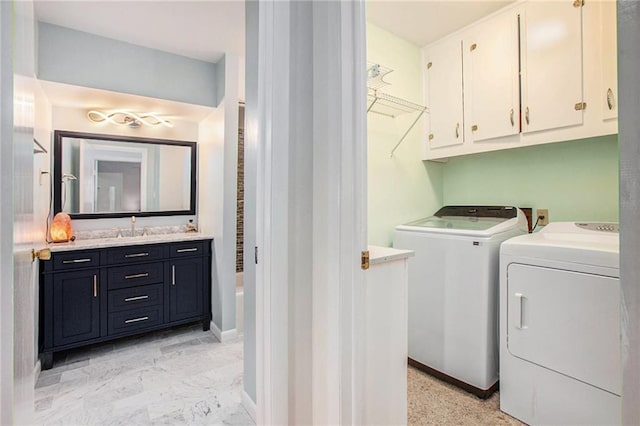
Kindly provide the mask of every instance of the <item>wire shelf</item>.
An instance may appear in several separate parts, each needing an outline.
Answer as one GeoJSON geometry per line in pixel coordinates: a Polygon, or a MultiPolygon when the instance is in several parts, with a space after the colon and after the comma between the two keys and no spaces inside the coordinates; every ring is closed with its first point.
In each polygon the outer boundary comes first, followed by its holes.
{"type": "Polygon", "coordinates": [[[372,112],[394,118],[400,115],[416,112],[420,112],[423,113],[428,112],[428,107],[414,103],[401,98],[384,93],[374,89],[368,88],[368,92],[367,94],[369,103],[368,112],[372,112]]]}
{"type": "Polygon", "coordinates": [[[369,103],[367,111],[392,118],[402,115],[417,112],[419,113],[416,118],[393,148],[390,155],[391,159],[396,150],[424,114],[429,113],[429,109],[425,106],[408,101],[404,99],[381,92],[379,89],[390,84],[383,78],[394,70],[377,64],[367,63],[367,98],[369,103]]]}

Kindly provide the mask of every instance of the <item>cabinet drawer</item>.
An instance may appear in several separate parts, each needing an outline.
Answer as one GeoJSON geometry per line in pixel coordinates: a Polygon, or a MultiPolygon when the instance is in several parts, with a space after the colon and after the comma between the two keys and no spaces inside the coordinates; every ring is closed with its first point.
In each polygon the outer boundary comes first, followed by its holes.
{"type": "Polygon", "coordinates": [[[99,266],[99,251],[83,251],[79,252],[75,251],[73,252],[53,253],[53,266],[54,270],[64,270],[88,267],[95,267],[99,266]]]}
{"type": "Polygon", "coordinates": [[[142,245],[138,246],[122,247],[110,249],[106,250],[106,256],[107,264],[118,264],[150,261],[163,259],[163,245],[142,245]]]}
{"type": "Polygon", "coordinates": [[[194,241],[192,242],[188,242],[172,243],[170,246],[170,257],[174,258],[178,257],[197,256],[202,256],[206,254],[205,245],[207,243],[200,241],[194,241]]]}
{"type": "Polygon", "coordinates": [[[150,308],[131,310],[110,314],[108,317],[108,335],[126,333],[132,331],[152,327],[161,324],[163,321],[163,306],[158,306],[150,308]]]}
{"type": "Polygon", "coordinates": [[[147,285],[109,291],[108,296],[108,312],[113,313],[113,312],[134,309],[140,309],[162,304],[163,300],[163,288],[162,284],[156,284],[154,285],[147,285]]]}
{"type": "Polygon", "coordinates": [[[154,263],[146,263],[134,265],[130,265],[119,267],[112,267],[108,269],[108,289],[111,290],[131,287],[143,285],[161,283],[163,280],[163,262],[156,262],[154,263]]]}

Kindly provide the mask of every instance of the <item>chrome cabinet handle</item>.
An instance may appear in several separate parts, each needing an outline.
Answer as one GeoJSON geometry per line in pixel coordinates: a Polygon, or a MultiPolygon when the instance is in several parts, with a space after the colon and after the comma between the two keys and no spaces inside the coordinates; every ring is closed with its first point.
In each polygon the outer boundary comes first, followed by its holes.
{"type": "Polygon", "coordinates": [[[84,258],[82,259],[65,260],[64,259],[62,263],[64,264],[81,263],[91,262],[93,260],[89,258],[84,258]]]}
{"type": "Polygon", "coordinates": [[[175,265],[172,265],[172,285],[175,285],[176,284],[175,271],[175,265]]]}
{"type": "Polygon", "coordinates": [[[149,256],[149,253],[148,253],[144,252],[146,253],[141,253],[129,254],[125,255],[125,258],[129,258],[142,257],[149,256]]]}
{"type": "Polygon", "coordinates": [[[140,274],[125,275],[125,279],[131,279],[144,277],[148,277],[149,275],[149,273],[138,273],[140,274]]]}
{"type": "Polygon", "coordinates": [[[177,253],[190,252],[194,252],[198,250],[198,248],[197,248],[193,247],[195,248],[191,248],[179,249],[178,248],[177,253]]]}
{"type": "Polygon", "coordinates": [[[613,110],[614,106],[614,97],[613,92],[611,88],[608,88],[607,92],[607,96],[606,96],[608,108],[609,110],[613,110]]]}
{"type": "Polygon", "coordinates": [[[97,296],[97,275],[94,274],[93,279],[93,297],[96,298],[97,296]]]}
{"type": "Polygon", "coordinates": [[[525,118],[527,126],[530,122],[529,109],[529,107],[526,107],[525,114],[525,118]]]}
{"type": "Polygon", "coordinates": [[[145,317],[141,317],[127,320],[124,321],[125,324],[135,323],[136,322],[145,321],[149,319],[149,317],[147,316],[143,316],[145,317]]]}
{"type": "Polygon", "coordinates": [[[512,126],[513,127],[515,123],[514,118],[514,111],[513,107],[510,111],[510,122],[512,126]]]}
{"type": "Polygon", "coordinates": [[[459,130],[460,124],[458,123],[457,122],[455,132],[456,138],[459,138],[459,130]]]}
{"type": "Polygon", "coordinates": [[[125,302],[129,302],[133,301],[142,300],[148,299],[149,297],[148,295],[144,295],[142,296],[133,297],[125,298],[124,300],[125,302]]]}

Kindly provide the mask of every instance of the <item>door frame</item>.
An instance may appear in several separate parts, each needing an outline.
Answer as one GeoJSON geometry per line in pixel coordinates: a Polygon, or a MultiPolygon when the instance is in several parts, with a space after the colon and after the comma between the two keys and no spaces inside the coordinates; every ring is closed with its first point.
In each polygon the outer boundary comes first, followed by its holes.
{"type": "MultiPolygon", "coordinates": [[[[2,339],[0,343],[0,424],[11,424],[13,419],[13,341],[14,329],[13,288],[13,210],[12,203],[0,203],[0,335],[2,339]]],[[[13,68],[12,3],[7,1],[0,1],[0,191],[6,199],[13,199],[13,175],[12,171],[13,155],[13,68]]]]}
{"type": "MultiPolygon", "coordinates": [[[[259,2],[259,25],[257,119],[257,228],[258,263],[256,273],[257,424],[287,424],[303,418],[314,424],[357,424],[362,417],[363,373],[357,360],[363,349],[361,327],[364,273],[360,268],[361,251],[366,250],[367,207],[366,136],[366,27],[363,2],[259,2]],[[292,228],[305,206],[312,206],[304,232],[309,232],[308,260],[295,251],[301,245],[292,228]],[[305,324],[311,333],[312,349],[300,347],[291,330],[292,324],[305,324]],[[296,364],[311,357],[311,379],[300,381],[295,375],[296,364]],[[305,300],[291,292],[291,283],[300,276],[309,277],[311,282],[298,283],[310,290],[305,300]],[[312,143],[300,143],[299,135],[308,135],[310,120],[312,128],[312,143]],[[313,166],[310,174],[300,170],[300,161],[313,166]],[[295,109],[301,104],[313,112],[306,114],[295,109]],[[323,68],[320,64],[330,64],[327,72],[307,72],[323,68]],[[311,396],[302,404],[294,401],[300,395],[311,396]],[[306,55],[311,51],[311,64],[298,60],[306,55]],[[292,307],[292,301],[303,300],[304,306],[292,307]],[[301,75],[307,80],[301,84],[301,75]]],[[[247,141],[253,137],[248,131],[247,141]]]]}

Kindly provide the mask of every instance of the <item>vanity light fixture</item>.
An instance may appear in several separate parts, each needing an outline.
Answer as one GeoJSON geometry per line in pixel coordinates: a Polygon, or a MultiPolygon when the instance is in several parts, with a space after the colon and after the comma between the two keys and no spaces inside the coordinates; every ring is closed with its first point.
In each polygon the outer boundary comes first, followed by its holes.
{"type": "Polygon", "coordinates": [[[153,113],[135,113],[123,110],[117,110],[110,113],[106,113],[95,110],[90,110],[87,114],[88,119],[96,123],[107,121],[113,124],[124,125],[134,128],[138,128],[142,124],[149,126],[163,125],[167,127],[173,127],[173,124],[169,121],[164,119],[153,113]]]}

